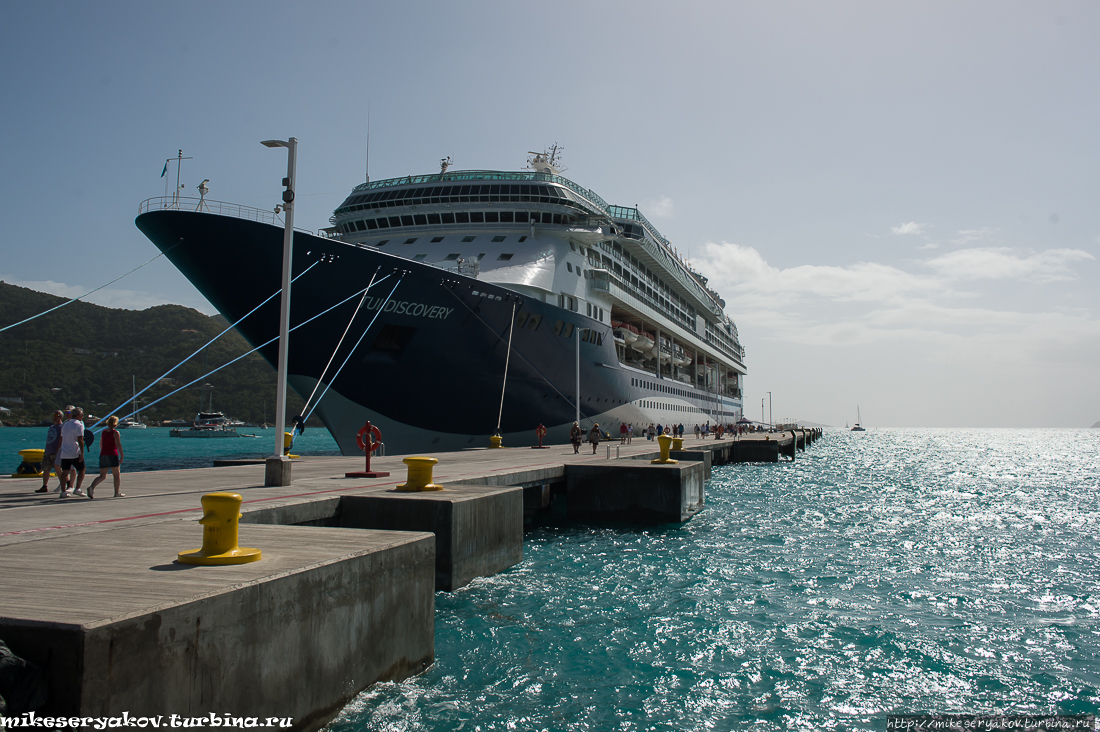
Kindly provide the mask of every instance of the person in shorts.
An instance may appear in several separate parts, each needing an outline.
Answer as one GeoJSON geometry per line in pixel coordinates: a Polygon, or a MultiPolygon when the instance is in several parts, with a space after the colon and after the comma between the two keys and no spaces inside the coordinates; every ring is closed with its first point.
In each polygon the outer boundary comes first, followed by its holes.
{"type": "Polygon", "coordinates": [[[38,493],[47,493],[49,480],[52,471],[58,462],[57,456],[61,441],[61,429],[64,415],[61,410],[56,410],[52,417],[53,423],[48,429],[42,465],[42,472],[43,482],[41,487],[34,492],[38,493]]]}
{"type": "Polygon", "coordinates": [[[74,408],[71,413],[71,418],[62,425],[61,432],[61,445],[58,453],[61,460],[61,470],[59,474],[62,483],[61,498],[67,498],[70,494],[70,487],[73,483],[75,475],[81,480],[85,474],[84,449],[84,433],[83,414],[81,408],[74,408]]]}
{"type": "Polygon", "coordinates": [[[106,479],[109,470],[113,474],[114,482],[114,497],[124,497],[121,487],[120,465],[124,457],[120,437],[120,433],[117,429],[118,420],[117,416],[110,416],[107,421],[107,427],[100,435],[99,476],[95,478],[89,487],[87,493],[88,499],[94,499],[94,491],[97,486],[106,479]]]}

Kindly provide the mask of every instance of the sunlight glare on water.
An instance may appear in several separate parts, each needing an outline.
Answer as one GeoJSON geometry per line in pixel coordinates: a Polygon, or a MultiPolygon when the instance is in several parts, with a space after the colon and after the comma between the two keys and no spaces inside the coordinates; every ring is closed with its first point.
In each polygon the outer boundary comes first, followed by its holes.
{"type": "Polygon", "coordinates": [[[884,729],[887,713],[1100,713],[1100,598],[1097,488],[1100,483],[1100,430],[1036,430],[878,430],[860,434],[832,431],[793,463],[717,467],[707,485],[706,509],[683,526],[584,525],[557,520],[527,533],[522,563],[495,577],[480,579],[458,592],[436,594],[436,664],[415,679],[376,685],[361,694],[331,726],[331,730],[563,730],[884,729]]]}

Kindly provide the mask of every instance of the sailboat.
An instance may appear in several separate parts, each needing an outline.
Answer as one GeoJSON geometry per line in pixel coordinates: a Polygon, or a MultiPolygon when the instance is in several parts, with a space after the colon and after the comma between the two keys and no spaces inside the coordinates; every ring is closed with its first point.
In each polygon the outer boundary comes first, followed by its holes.
{"type": "Polygon", "coordinates": [[[857,407],[857,421],[853,427],[851,427],[850,431],[856,432],[860,432],[867,431],[861,425],[861,417],[858,404],[857,407]]]}
{"type": "Polygon", "coordinates": [[[131,406],[131,410],[135,413],[135,417],[128,417],[120,421],[117,426],[118,429],[146,429],[148,426],[138,420],[136,413],[136,376],[132,375],[132,382],[133,396],[131,406]]]}

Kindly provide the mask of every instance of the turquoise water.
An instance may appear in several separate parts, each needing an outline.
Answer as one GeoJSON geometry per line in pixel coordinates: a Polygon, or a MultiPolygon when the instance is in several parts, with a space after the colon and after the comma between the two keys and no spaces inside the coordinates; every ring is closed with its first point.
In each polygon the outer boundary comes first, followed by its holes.
{"type": "Polygon", "coordinates": [[[376,685],[359,696],[331,726],[338,732],[369,730],[883,730],[886,714],[932,712],[975,713],[1100,713],[1100,596],[1097,488],[1100,484],[1100,430],[880,430],[859,434],[832,432],[793,463],[719,467],[708,484],[707,509],[683,526],[644,527],[550,523],[527,533],[523,563],[495,577],[480,579],[458,592],[436,594],[436,664],[415,679],[376,685]]]}
{"type": "MultiPolygon", "coordinates": [[[[130,472],[200,467],[211,467],[213,459],[265,457],[275,452],[275,430],[244,427],[237,430],[241,434],[257,434],[257,438],[244,437],[211,439],[171,438],[167,428],[151,428],[144,430],[120,430],[125,458],[122,468],[123,473],[130,472]]],[[[44,447],[47,428],[14,428],[2,427],[0,431],[0,474],[11,475],[21,463],[18,450],[44,447]]],[[[294,454],[315,455],[340,455],[338,447],[327,430],[310,428],[295,440],[294,454]]],[[[97,471],[99,450],[97,441],[90,454],[94,457],[88,470],[97,471]]]]}

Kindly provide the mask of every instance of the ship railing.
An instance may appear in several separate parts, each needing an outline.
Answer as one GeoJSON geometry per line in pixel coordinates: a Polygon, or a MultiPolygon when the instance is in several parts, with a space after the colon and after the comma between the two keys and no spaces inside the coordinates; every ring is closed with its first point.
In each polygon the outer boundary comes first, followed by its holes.
{"type": "MultiPolygon", "coordinates": [[[[281,227],[286,225],[282,219],[271,211],[228,202],[190,197],[169,197],[151,198],[139,203],[139,215],[152,211],[173,210],[207,213],[263,223],[281,227]]],[[[328,238],[336,238],[323,233],[325,229],[315,232],[311,230],[295,227],[296,232],[321,236],[328,238]]]]}
{"type": "Polygon", "coordinates": [[[468,276],[475,279],[477,278],[480,272],[480,264],[477,260],[471,261],[465,261],[461,260],[455,261],[426,262],[426,264],[446,271],[468,276]]]}
{"type": "Polygon", "coordinates": [[[442,174],[433,174],[395,178],[366,182],[355,187],[352,193],[400,185],[420,185],[430,183],[472,181],[489,180],[539,182],[551,182],[559,184],[572,190],[605,211],[609,208],[609,204],[592,190],[585,188],[562,176],[545,173],[521,171],[512,172],[500,171],[468,170],[470,171],[455,171],[442,174]]]}

